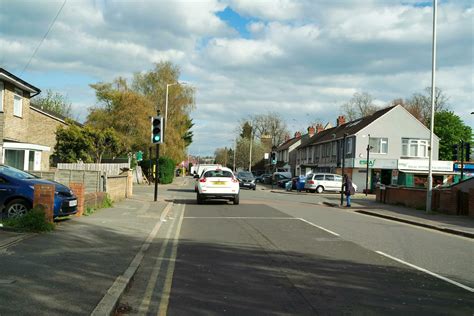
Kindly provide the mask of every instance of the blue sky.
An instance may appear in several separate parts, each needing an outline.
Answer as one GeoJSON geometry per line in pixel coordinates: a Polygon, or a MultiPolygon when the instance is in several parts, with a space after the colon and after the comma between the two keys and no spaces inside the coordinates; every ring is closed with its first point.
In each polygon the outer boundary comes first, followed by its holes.
{"type": "MultiPolygon", "coordinates": [[[[139,0],[135,1],[87,0],[67,2],[52,29],[24,73],[22,71],[64,0],[47,0],[37,7],[27,0],[0,1],[0,66],[17,75],[43,90],[50,89],[67,95],[72,104],[75,117],[84,121],[90,107],[96,104],[95,95],[89,84],[101,81],[109,82],[119,76],[131,78],[133,73],[152,69],[154,62],[171,61],[181,68],[181,79],[196,86],[196,108],[191,115],[196,123],[194,130],[195,139],[189,153],[212,154],[217,147],[230,146],[239,122],[250,115],[263,114],[271,111],[279,113],[293,134],[296,130],[305,131],[308,125],[316,121],[334,123],[341,110],[341,105],[349,100],[354,93],[366,92],[372,95],[377,105],[383,106],[396,98],[407,98],[429,86],[431,77],[431,30],[432,20],[431,1],[390,1],[386,0],[336,1],[284,0],[266,1],[244,0],[168,1],[139,0]]],[[[472,1],[456,1],[440,1],[438,11],[438,60],[437,83],[449,97],[451,109],[473,127],[473,40],[472,22],[474,15],[472,1]]]]}

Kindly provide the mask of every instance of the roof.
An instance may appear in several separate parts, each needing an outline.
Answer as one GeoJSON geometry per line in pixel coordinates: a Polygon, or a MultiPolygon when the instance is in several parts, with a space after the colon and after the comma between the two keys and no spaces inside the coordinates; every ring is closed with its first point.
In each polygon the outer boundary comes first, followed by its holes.
{"type": "Polygon", "coordinates": [[[61,122],[66,124],[66,120],[70,120],[75,124],[79,126],[83,126],[84,125],[80,123],[67,117],[53,111],[45,109],[31,102],[30,103],[30,108],[45,115],[57,120],[61,122]]]}
{"type": "Polygon", "coordinates": [[[6,81],[11,83],[17,87],[34,94],[35,95],[39,94],[41,91],[40,89],[32,85],[11,73],[0,67],[0,79],[2,79],[6,81]]]}
{"type": "Polygon", "coordinates": [[[297,137],[294,137],[286,141],[276,148],[276,151],[282,151],[287,149],[294,144],[299,140],[301,139],[301,135],[297,137]]]}
{"type": "Polygon", "coordinates": [[[344,135],[348,136],[353,135],[393,109],[398,105],[394,105],[380,110],[368,116],[348,122],[339,126],[334,127],[326,129],[303,141],[299,148],[303,148],[309,146],[313,144],[331,141],[337,139],[342,139],[344,135]]]}

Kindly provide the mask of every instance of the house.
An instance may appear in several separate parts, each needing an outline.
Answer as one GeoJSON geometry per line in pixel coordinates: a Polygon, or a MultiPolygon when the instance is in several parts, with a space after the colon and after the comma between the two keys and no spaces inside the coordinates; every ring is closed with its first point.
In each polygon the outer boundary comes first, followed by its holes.
{"type": "Polygon", "coordinates": [[[66,126],[65,118],[59,115],[36,106],[31,103],[30,99],[39,94],[41,90],[0,67],[0,162],[7,165],[23,170],[37,171],[40,170],[49,170],[49,163],[52,152],[56,143],[56,137],[55,132],[58,126],[66,126]]]}
{"type": "MultiPolygon", "coordinates": [[[[344,173],[349,175],[359,188],[365,188],[366,182],[367,169],[369,170],[368,179],[369,189],[374,187],[377,182],[388,185],[400,185],[414,187],[422,187],[426,185],[428,170],[428,154],[430,131],[401,105],[396,105],[378,111],[373,114],[347,123],[343,116],[339,116],[335,127],[325,128],[316,128],[316,133],[300,145],[296,150],[296,175],[314,172],[328,172],[341,174],[344,164],[344,173]],[[370,151],[366,150],[370,145],[370,151]]],[[[435,182],[445,182],[449,176],[453,174],[453,163],[449,161],[438,161],[439,138],[434,135],[433,144],[433,155],[432,168],[435,182]]]]}

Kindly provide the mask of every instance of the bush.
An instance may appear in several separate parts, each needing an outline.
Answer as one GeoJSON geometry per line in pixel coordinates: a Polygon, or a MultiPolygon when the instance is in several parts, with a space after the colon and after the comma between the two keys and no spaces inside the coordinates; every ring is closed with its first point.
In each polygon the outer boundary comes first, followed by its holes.
{"type": "Polygon", "coordinates": [[[167,184],[172,183],[173,179],[174,179],[175,167],[176,164],[171,158],[167,157],[160,157],[159,160],[159,179],[161,184],[167,184]]]}
{"type": "Polygon", "coordinates": [[[35,207],[22,217],[10,219],[3,221],[4,226],[23,232],[46,232],[54,230],[55,226],[54,223],[50,223],[46,221],[46,215],[44,209],[41,207],[35,207]]]}

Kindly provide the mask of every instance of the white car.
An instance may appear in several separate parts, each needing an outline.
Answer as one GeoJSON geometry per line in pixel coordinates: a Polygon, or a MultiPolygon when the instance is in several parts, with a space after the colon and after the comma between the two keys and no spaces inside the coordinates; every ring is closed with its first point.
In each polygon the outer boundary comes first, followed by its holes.
{"type": "Polygon", "coordinates": [[[201,204],[208,199],[223,199],[233,201],[233,204],[238,205],[239,203],[239,195],[240,191],[239,184],[239,180],[234,175],[231,169],[224,167],[212,167],[206,169],[197,181],[197,203],[201,204]]]}
{"type": "MultiPolygon", "coordinates": [[[[305,184],[304,188],[306,191],[313,192],[321,193],[324,191],[331,191],[340,192],[342,185],[342,176],[337,174],[323,173],[312,173],[307,175],[305,184]]],[[[357,186],[353,182],[353,187],[357,193],[357,186]]]]}

